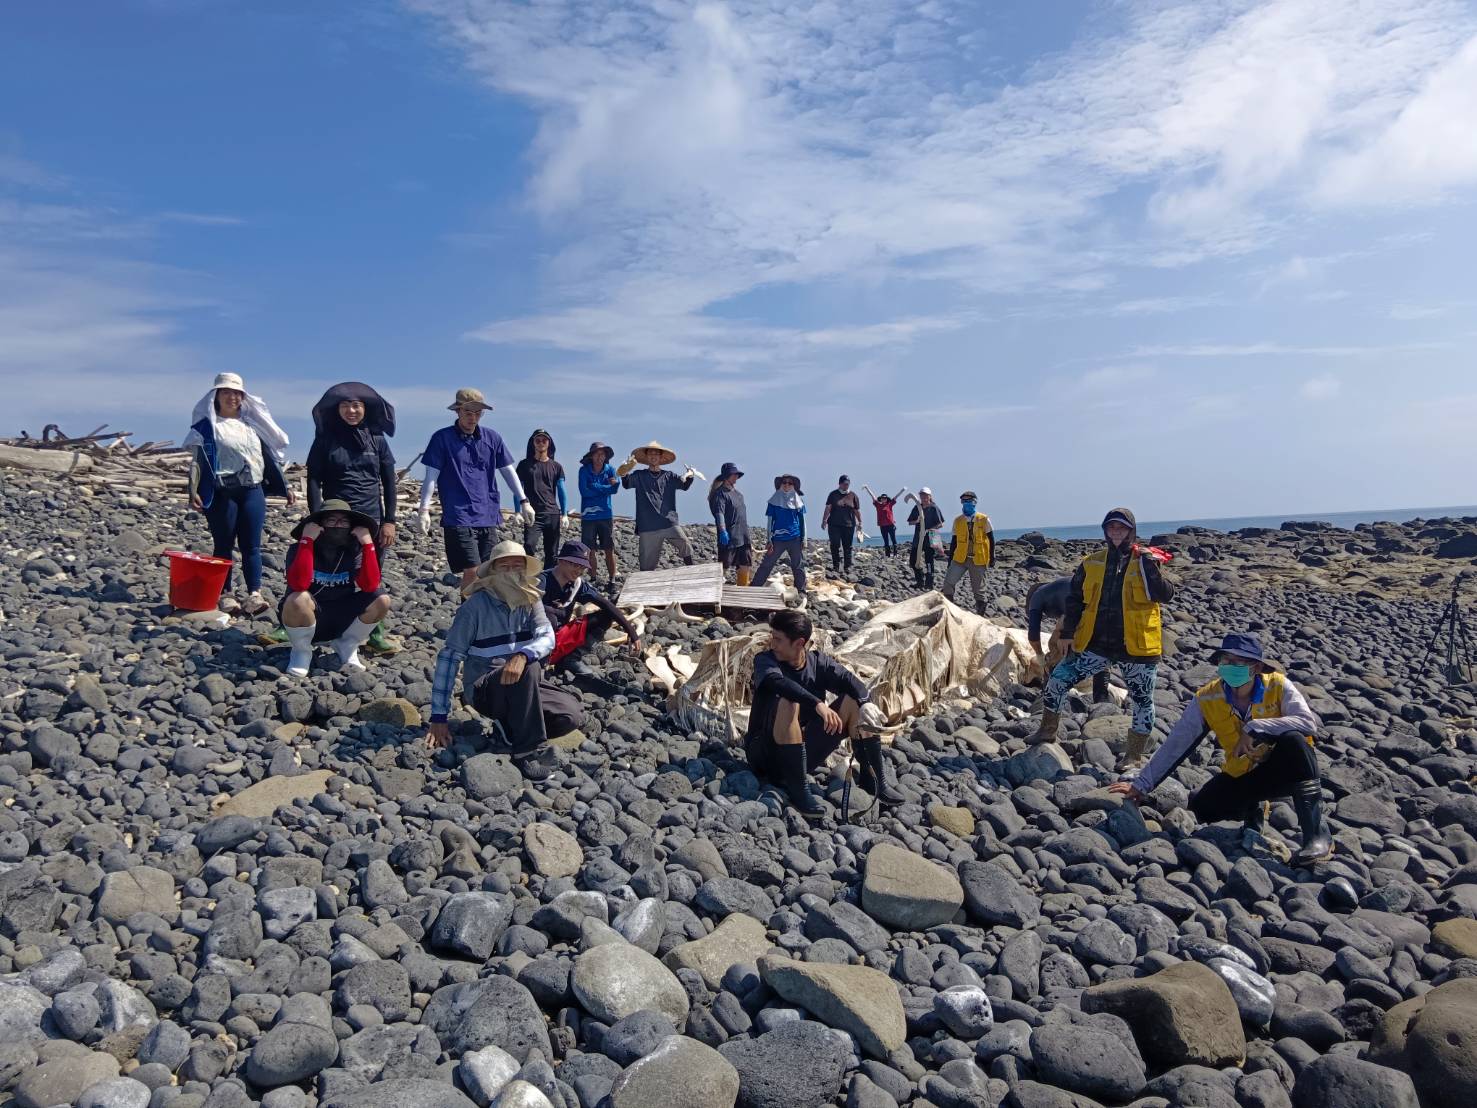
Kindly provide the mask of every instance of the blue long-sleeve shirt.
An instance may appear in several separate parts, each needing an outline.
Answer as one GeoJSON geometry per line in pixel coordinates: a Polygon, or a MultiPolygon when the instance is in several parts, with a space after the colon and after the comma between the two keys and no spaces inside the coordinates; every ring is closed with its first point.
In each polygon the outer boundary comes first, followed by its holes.
{"type": "Polygon", "coordinates": [[[805,508],[803,504],[796,510],[771,503],[766,506],[766,516],[769,522],[769,534],[771,542],[781,542],[805,539],[805,508]]]}
{"type": "Polygon", "coordinates": [[[607,462],[598,473],[588,464],[581,464],[578,474],[578,488],[581,498],[581,520],[606,520],[613,519],[612,498],[621,485],[614,467],[607,462]]]}
{"type": "Polygon", "coordinates": [[[462,673],[464,689],[470,689],[491,667],[493,660],[521,653],[531,661],[545,660],[554,650],[555,634],[543,604],[537,603],[525,608],[512,609],[492,592],[478,591],[463,602],[458,608],[444,645],[438,655],[433,682],[431,705],[431,722],[446,722],[458,674],[462,673]]]}

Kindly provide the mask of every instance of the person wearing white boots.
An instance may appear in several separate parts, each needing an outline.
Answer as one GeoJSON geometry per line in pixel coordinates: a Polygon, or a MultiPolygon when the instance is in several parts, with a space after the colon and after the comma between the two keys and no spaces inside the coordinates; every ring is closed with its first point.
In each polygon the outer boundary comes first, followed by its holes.
{"type": "Polygon", "coordinates": [[[314,643],[330,642],[344,669],[364,669],[357,651],[391,609],[391,599],[384,590],[373,535],[374,520],[340,500],[327,500],[293,529],[294,544],[286,566],[287,593],[278,610],[291,647],[287,674],[305,678],[311,667],[314,643]]]}

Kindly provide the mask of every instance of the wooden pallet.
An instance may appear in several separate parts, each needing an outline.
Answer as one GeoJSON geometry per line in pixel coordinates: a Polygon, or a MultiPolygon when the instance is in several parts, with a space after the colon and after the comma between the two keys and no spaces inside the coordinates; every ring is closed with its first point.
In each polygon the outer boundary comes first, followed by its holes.
{"type": "Polygon", "coordinates": [[[711,607],[721,612],[725,607],[753,610],[779,610],[785,606],[782,593],[776,586],[742,587],[724,584],[724,569],[715,562],[697,565],[650,571],[636,571],[628,574],[617,603],[622,607],[665,608],[675,604],[711,607]]]}

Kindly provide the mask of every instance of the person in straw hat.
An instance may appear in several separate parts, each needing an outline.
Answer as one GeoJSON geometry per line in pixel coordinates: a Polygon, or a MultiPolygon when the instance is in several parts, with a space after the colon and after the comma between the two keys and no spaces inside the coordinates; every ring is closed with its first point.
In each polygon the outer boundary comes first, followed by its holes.
{"type": "Polygon", "coordinates": [[[1292,861],[1307,866],[1330,855],[1333,843],[1321,814],[1321,781],[1313,739],[1321,722],[1297,686],[1270,664],[1256,635],[1227,634],[1211,660],[1217,667],[1217,677],[1199,689],[1148,764],[1132,779],[1109,785],[1110,791],[1140,802],[1177,768],[1205,735],[1213,733],[1224,754],[1223,768],[1190,799],[1189,809],[1202,823],[1244,817],[1247,838],[1253,841],[1262,834],[1266,801],[1291,794],[1301,833],[1301,844],[1292,861]]]}
{"type": "Polygon", "coordinates": [[[462,593],[466,600],[459,606],[435,665],[427,745],[437,749],[450,747],[452,740],[448,719],[457,678],[461,673],[464,703],[498,726],[515,763],[529,780],[544,780],[557,769],[557,755],[547,744],[548,737],[566,734],[582,724],[584,713],[577,696],[542,681],[543,666],[555,647],[555,634],[546,612],[539,583],[541,560],[526,553],[519,542],[505,541],[497,545],[462,593]]]}
{"type": "Polygon", "coordinates": [[[636,529],[638,540],[639,568],[643,571],[655,570],[660,562],[663,545],[670,543],[685,565],[694,564],[692,548],[681,528],[675,502],[676,491],[689,489],[698,473],[688,465],[682,477],[662,467],[676,462],[677,454],[655,440],[635,449],[617,471],[624,487],[636,491],[636,529]]]}
{"type": "MultiPolygon", "coordinates": [[[[612,500],[621,483],[612,462],[614,450],[602,442],[592,442],[581,461],[577,481],[581,499],[581,542],[593,552],[603,552],[608,581],[613,585],[616,577],[617,560],[614,542],[614,522],[612,500]]],[[[592,564],[590,576],[592,583],[598,579],[592,564]]]]}
{"type": "Polygon", "coordinates": [[[373,539],[374,519],[341,500],[329,499],[291,531],[295,544],[286,563],[287,594],[278,609],[291,648],[287,674],[304,678],[310,670],[314,643],[327,641],[332,644],[344,669],[364,669],[357,650],[367,641],[375,625],[389,613],[392,601],[383,588],[377,551],[373,539]]]}
{"type": "Polygon", "coordinates": [[[246,392],[241,376],[222,371],[193,410],[191,427],[182,444],[192,451],[188,487],[189,506],[205,515],[213,541],[213,553],[216,558],[233,559],[236,547],[240,550],[242,576],[247,595],[244,603],[224,594],[219,605],[223,611],[242,610],[255,616],[271,608],[261,591],[262,567],[261,540],[265,524],[267,495],[284,497],[290,506],[296,503],[295,491],[288,485],[283,469],[288,436],[277,426],[263,400],[246,392]]]}
{"type": "MultiPolygon", "coordinates": [[[[510,449],[497,431],[480,423],[484,412],[492,409],[478,388],[459,388],[449,410],[456,413],[455,422],[434,432],[421,458],[425,466],[417,523],[422,535],[430,532],[432,493],[438,493],[442,509],[442,528],[446,555],[451,571],[461,575],[463,586],[472,582],[478,566],[488,559],[503,519],[497,480],[499,474],[517,502],[526,502],[510,449]]],[[[524,522],[531,522],[534,510],[528,505],[524,522]]]]}

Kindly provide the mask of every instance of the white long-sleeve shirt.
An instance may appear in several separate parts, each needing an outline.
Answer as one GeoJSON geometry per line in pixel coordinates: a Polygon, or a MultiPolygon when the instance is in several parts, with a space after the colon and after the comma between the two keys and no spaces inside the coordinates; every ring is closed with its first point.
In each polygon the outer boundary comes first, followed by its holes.
{"type": "MultiPolygon", "coordinates": [[[[1173,770],[1188,751],[1210,731],[1196,695],[1189,703],[1180,718],[1148,763],[1135,779],[1132,785],[1141,793],[1148,794],[1173,770]]],[[[1322,723],[1301,692],[1292,681],[1283,677],[1282,716],[1248,719],[1251,704],[1259,703],[1263,685],[1244,711],[1228,696],[1227,701],[1243,721],[1243,730],[1249,735],[1276,735],[1291,731],[1301,734],[1314,734],[1322,723]]]]}

